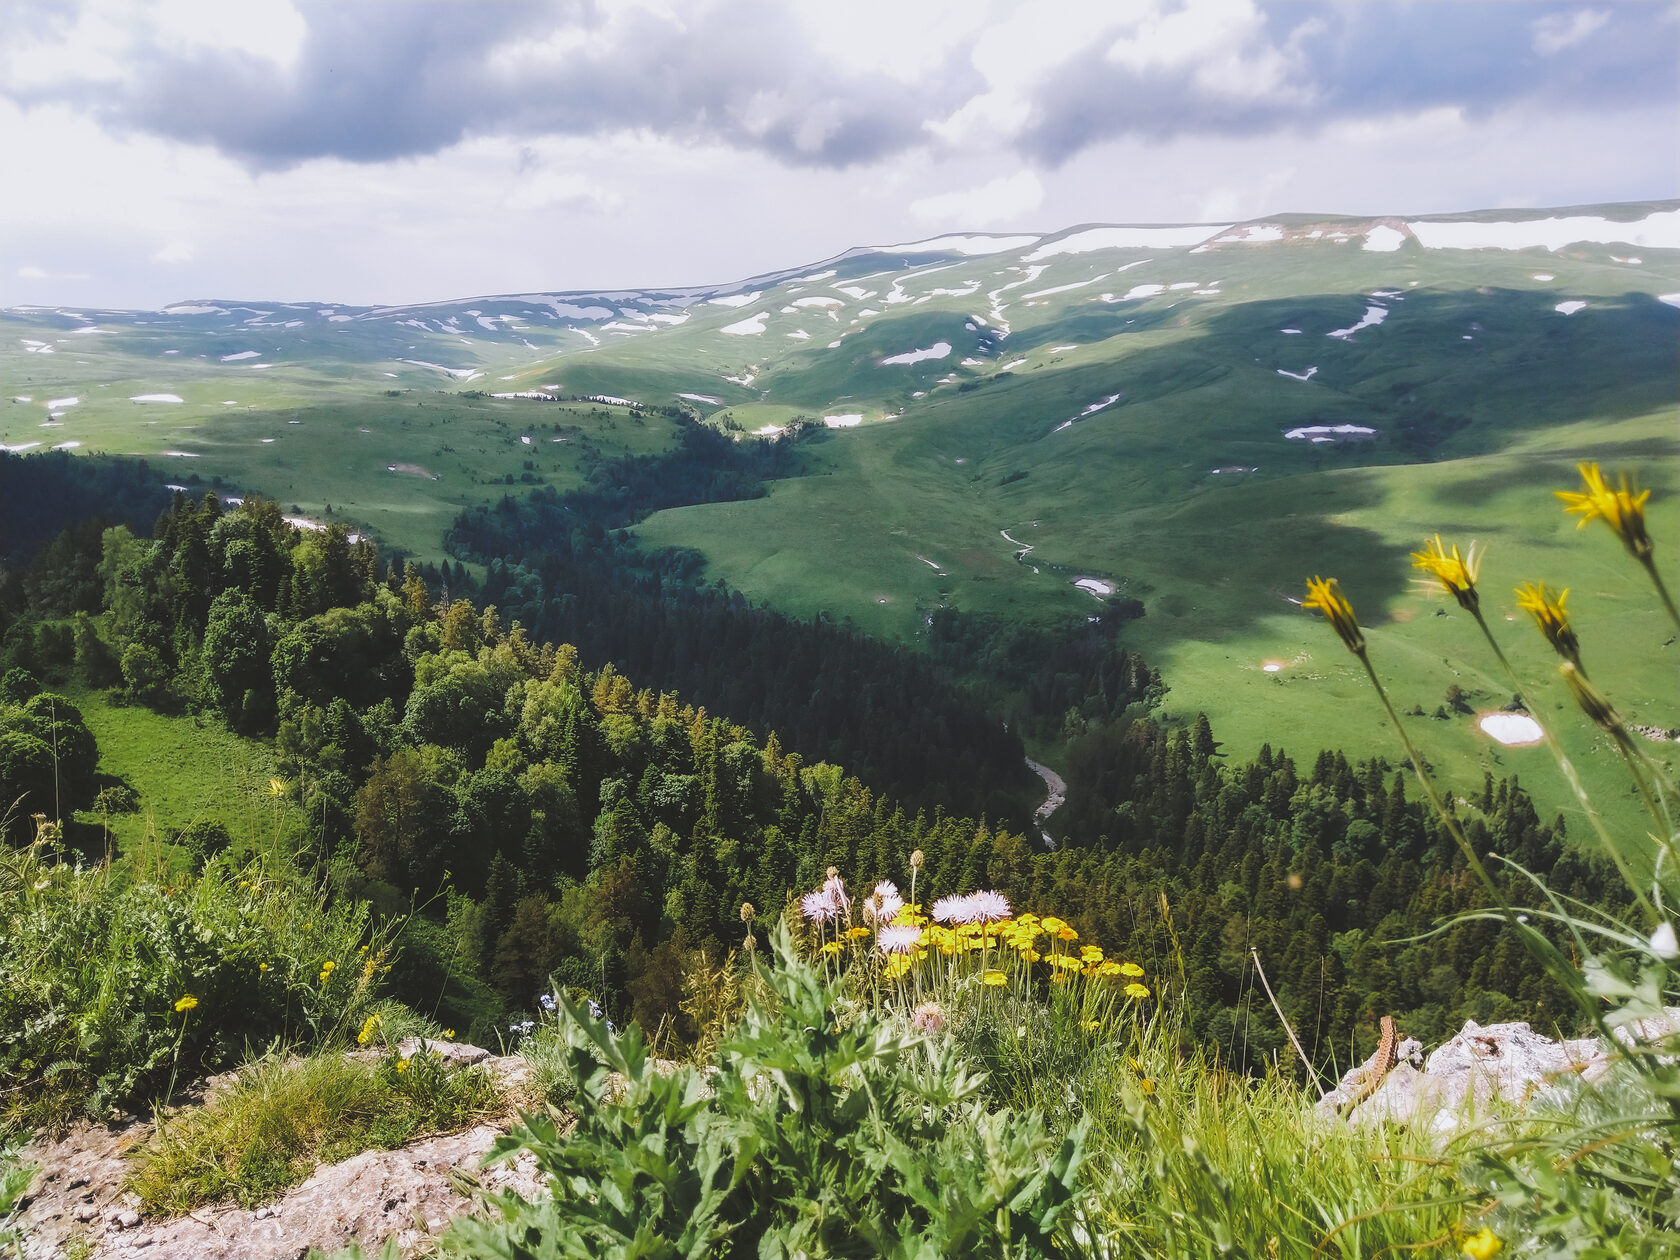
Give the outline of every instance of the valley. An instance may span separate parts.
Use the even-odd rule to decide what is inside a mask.
[[[1123,621],[1117,639],[1163,672],[1169,721],[1207,712],[1226,752],[1247,758],[1267,742],[1307,757],[1320,747],[1396,755],[1356,663],[1298,605],[1307,575],[1338,575],[1370,635],[1374,657],[1429,756],[1473,787],[1483,770],[1521,774],[1545,812],[1575,809],[1552,779],[1544,749],[1499,746],[1476,723],[1512,697],[1465,616],[1413,586],[1409,554],[1431,533],[1487,548],[1482,580],[1491,623],[1541,703],[1564,705],[1544,644],[1519,615],[1510,588],[1537,579],[1576,589],[1571,610],[1596,674],[1633,723],[1676,726],[1675,653],[1660,607],[1607,536],[1577,539],[1571,519],[1533,508],[1589,458],[1638,475],[1660,538],[1680,534],[1674,383],[1680,364],[1680,208],[1670,202],[1406,219],[1287,215],[1230,225],[1077,228],[1051,235],[968,235],[856,250],[808,266],[702,289],[524,294],[392,308],[192,300],[158,312],[17,308],[0,316],[0,446],[144,455],[180,485],[267,494],[311,522],[341,521],[414,558],[443,560],[443,536],[461,509],[584,484],[584,461],[672,450],[677,407],[741,441],[792,442],[796,469],[758,497],[666,507],[633,526],[639,546],[698,551],[706,578],[796,617],[826,615],[889,641],[918,645],[939,608],[1037,627],[1083,617]],[[1569,748],[1592,789],[1620,798],[1619,764],[1603,741],[1579,731]],[[1449,686],[1469,697],[1468,714],[1441,708]],[[1060,750],[1042,739],[1028,750],[1055,763]]]

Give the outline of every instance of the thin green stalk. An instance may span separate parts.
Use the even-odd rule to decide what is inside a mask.
[[[1541,731],[1544,740],[1608,854],[1639,903],[1655,922],[1658,913],[1645,895],[1620,849],[1610,835],[1600,813],[1593,804],[1575,768],[1548,725],[1534,707],[1523,704]],[[1478,608],[1471,607],[1471,613],[1512,686],[1516,698],[1523,701],[1523,688],[1513,668],[1494,637]]]
[[[1651,555],[1642,555],[1638,557],[1650,577],[1668,613],[1678,628],[1680,628],[1680,610],[1676,606],[1663,581]]]

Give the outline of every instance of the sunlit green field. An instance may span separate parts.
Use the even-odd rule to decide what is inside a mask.
[[[1640,575],[1601,526],[1577,533],[1550,492],[1574,485],[1577,459],[1633,470],[1653,490],[1652,527],[1671,562],[1680,532],[1677,502],[1680,251],[1583,244],[1560,250],[1361,249],[1361,224],[1291,219],[1283,243],[922,258],[861,255],[721,295],[617,295],[588,319],[556,316],[536,299],[485,299],[354,315],[295,308],[252,330],[247,306],[157,317],[12,311],[0,318],[7,403],[0,403],[0,443],[140,453],[212,485],[267,494],[310,518],[345,520],[404,552],[432,559],[461,506],[575,483],[585,442],[607,455],[666,449],[673,423],[623,407],[475,396],[544,388],[685,406],[742,437],[804,419],[818,431],[800,444],[802,471],[759,499],[663,511],[637,528],[644,545],[698,548],[712,577],[790,613],[848,618],[870,632],[912,644],[940,605],[1034,622],[1109,611],[1104,591],[1144,606],[1121,634],[1165,674],[1169,717],[1208,712],[1229,753],[1246,757],[1267,741],[1308,759],[1322,746],[1399,755],[1349,657],[1297,601],[1309,574],[1339,577],[1369,628],[1375,659],[1428,753],[1462,787],[1479,786],[1482,768],[1519,772],[1548,809],[1571,809],[1537,748],[1500,748],[1463,716],[1433,717],[1453,684],[1481,711],[1512,699],[1462,613],[1413,589],[1409,554],[1431,533],[1486,547],[1486,606],[1537,705],[1561,701],[1544,645],[1513,609],[1511,585],[1535,579],[1566,587],[1593,673],[1633,723],[1680,728],[1674,633]],[[1590,786],[1619,803],[1627,790],[1604,748],[1585,731],[1565,737]],[[1372,430],[1370,440],[1319,443],[1285,436],[1291,429],[1342,425]],[[42,426],[50,399],[80,398]],[[130,401],[149,392],[180,395],[181,404]]]

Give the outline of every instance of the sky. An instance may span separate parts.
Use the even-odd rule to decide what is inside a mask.
[[[711,284],[820,260],[856,245],[910,242],[950,231],[1052,232],[1083,223],[1231,222],[1282,212],[1406,214],[1680,198],[1680,0],[1532,3],[1527,0],[460,0],[399,3],[279,0],[0,0],[0,160],[10,173],[0,207],[0,304],[154,308],[193,297],[392,304],[502,293]]]

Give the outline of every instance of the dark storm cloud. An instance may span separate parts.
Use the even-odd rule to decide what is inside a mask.
[[[368,162],[432,153],[473,134],[586,134],[632,130],[761,150],[791,164],[842,166],[896,152],[919,140],[923,116],[942,107],[934,89],[868,73],[841,74],[810,43],[784,7],[773,0],[734,0],[679,24],[644,13],[608,28],[598,7],[587,3],[315,4],[301,6],[308,32],[297,65],[286,68],[239,51],[171,48],[152,40],[134,52],[135,75],[126,83],[69,83],[9,94],[27,105],[56,99],[88,108],[112,129],[135,129],[215,147],[257,168],[280,168],[323,155]],[[519,46],[563,29],[597,35],[610,28],[610,44],[592,42],[554,62],[519,56]],[[950,64],[929,78],[943,92],[980,90],[965,54],[953,53]]]
[[[779,0],[729,0],[675,20],[646,13],[607,23],[604,7],[584,0],[480,3],[305,5],[307,33],[297,64],[284,68],[237,50],[175,47],[143,33],[123,82],[69,80],[28,90],[0,88],[23,104],[56,101],[87,109],[114,130],[135,130],[213,146],[257,169],[277,169],[320,156],[372,162],[434,153],[472,135],[587,135],[630,131],[759,151],[790,165],[842,167],[932,144],[926,124],[943,120],[988,86],[971,64],[971,43],[959,43],[915,84],[834,63]],[[1012,142],[1028,160],[1057,164],[1101,140],[1126,136],[1163,140],[1194,134],[1247,135],[1403,110],[1455,105],[1474,115],[1529,100],[1576,112],[1675,100],[1677,89],[1675,4],[1492,2],[1375,3],[1283,0],[1267,4],[1245,43],[1220,49],[1238,64],[1230,84],[1207,78],[1204,66],[1167,59],[1130,70],[1108,57],[1111,36],[1071,53],[1030,91],[1028,123]],[[69,28],[69,6],[25,2],[11,11],[35,35]],[[556,61],[519,51],[560,31],[591,36]]]
[[[1198,77],[1196,65],[1138,72],[1111,63],[1105,45],[1085,50],[1060,69],[1037,96],[1022,148],[1049,163],[1060,163],[1096,141],[1123,136],[1160,140],[1195,134],[1249,135],[1286,127],[1310,130],[1330,121],[1446,106],[1462,108],[1473,117],[1530,101],[1578,114],[1644,104],[1672,104],[1680,90],[1680,63],[1674,55],[1677,7],[1671,3],[1520,3],[1503,0],[1391,4],[1282,0],[1261,6],[1264,22],[1242,51],[1252,63],[1276,53],[1286,68],[1275,90],[1254,96]]]

